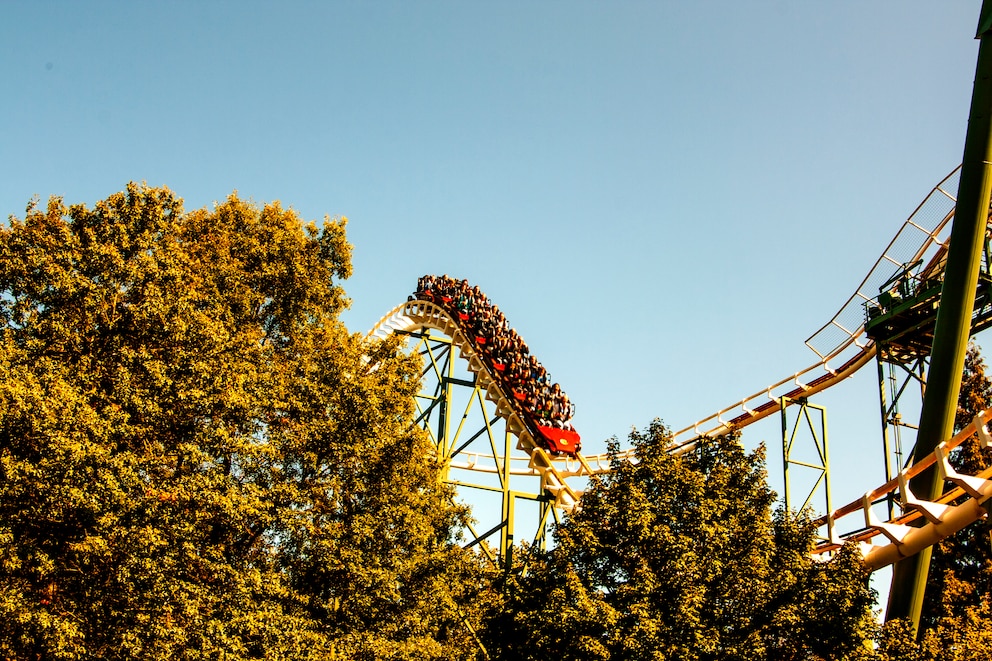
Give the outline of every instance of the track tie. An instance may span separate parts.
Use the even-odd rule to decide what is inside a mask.
[[[992,489],[992,482],[983,478],[958,473],[951,465],[948,458],[946,443],[942,442],[934,449],[937,460],[938,473],[940,477],[960,487],[973,498],[980,499],[985,495],[986,490]]]
[[[919,499],[914,495],[909,487],[905,471],[900,471],[898,475],[900,494],[902,503],[905,508],[910,508],[918,510],[931,522],[935,524],[941,523],[944,517],[953,507],[949,505]]]
[[[871,508],[871,492],[867,492],[862,499],[862,505],[864,512],[866,526],[877,530],[883,534],[893,543],[898,545],[902,545],[905,539],[914,528],[901,524],[886,522],[882,522],[874,513]]]

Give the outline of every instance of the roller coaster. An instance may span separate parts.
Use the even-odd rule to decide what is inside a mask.
[[[537,527],[529,543],[543,547],[548,523],[578,507],[588,482],[611,470],[612,460],[635,460],[631,451],[585,456],[579,450],[579,436],[567,421],[552,425],[538,414],[519,381],[508,377],[504,357],[494,354],[492,336],[481,332],[472,311],[423,286],[423,279],[412,296],[380,319],[369,335],[380,339],[394,333],[403,336],[424,360],[417,422],[430,433],[450,484],[491,496],[492,504],[481,509],[500,512],[493,526],[470,527],[469,547],[477,545],[496,562],[508,562],[513,552],[516,511],[523,501],[536,510]],[[904,363],[925,358],[931,346],[960,171],[958,167],[933,188],[902,226],[856,290],[833,317],[805,342],[817,357],[814,363],[674,433],[672,452],[688,452],[701,438],[729,435],[840,383],[874,360]],[[824,559],[846,542],[857,543],[870,570],[880,569],[933,544],[987,514],[983,506],[992,496],[992,468],[974,476],[957,473],[948,460],[949,452],[976,433],[983,447],[992,447],[989,425],[992,412],[981,412],[963,431],[939,444],[934,452],[852,502],[827,512],[818,522],[825,532],[813,555]],[[984,256],[972,320],[972,334],[992,326],[992,279],[989,267],[990,224],[986,223]],[[946,488],[937,500],[921,500],[908,488],[908,480],[934,465]],[[882,518],[872,506],[885,498],[902,505]],[[525,492],[510,482],[522,478],[534,486]],[[495,549],[488,540],[498,534],[500,542]]]

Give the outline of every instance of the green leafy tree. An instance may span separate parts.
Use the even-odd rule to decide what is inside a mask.
[[[488,622],[487,641],[506,658],[617,659],[807,659],[857,658],[866,655],[874,629],[872,610],[875,595],[867,586],[867,574],[854,549],[846,549],[830,562],[819,564],[810,559],[815,533],[806,517],[772,511],[775,495],[768,488],[762,451],[747,454],[733,438],[703,441],[687,454],[672,454],[670,431],[657,420],[644,431],[634,431],[630,437],[636,459],[630,462],[617,458],[617,442],[612,443],[613,471],[586,492],[580,509],[556,530],[557,545],[547,556],[536,558],[527,574],[512,578],[507,585],[507,608]]]
[[[452,505],[425,438],[411,426],[418,365],[392,342],[374,344],[347,331],[337,317],[348,302],[339,282],[351,274],[344,219],[307,225],[277,202],[260,207],[233,196],[211,210],[184,211],[181,200],[167,189],[132,184],[91,208],[51,199],[44,209],[35,203],[0,231],[0,657],[68,659],[251,658],[465,658],[475,653],[462,613],[480,584],[477,563],[451,540],[465,513]]]

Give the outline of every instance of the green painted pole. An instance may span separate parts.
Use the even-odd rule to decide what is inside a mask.
[[[877,350],[876,359],[880,390],[881,421],[884,459],[885,478],[887,482],[893,478],[891,462],[891,451],[889,439],[889,412],[886,394],[886,379],[884,363],[881,356],[882,347],[880,345]],[[894,511],[894,506],[893,495],[890,493],[887,498],[887,509],[889,518],[892,518]]]
[[[914,463],[931,453],[940,442],[952,436],[966,352],[971,330],[971,323],[992,190],[992,76],[992,0],[984,0],[976,36],[980,43],[955,216],[953,223],[932,348],[930,369],[913,459]],[[894,567],[886,619],[909,618],[918,631],[932,550],[928,549],[898,562]],[[910,481],[910,488],[919,499],[934,500],[941,494],[943,485],[937,478],[936,470],[932,468]]]

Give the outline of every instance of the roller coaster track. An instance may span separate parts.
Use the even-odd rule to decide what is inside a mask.
[[[442,306],[430,301],[413,300],[396,307],[377,323],[370,334],[381,339],[392,333],[410,333],[431,328],[451,338],[452,345],[468,363],[468,369],[475,377],[475,384],[482,392],[485,399],[495,404],[496,414],[506,422],[507,430],[517,438],[516,448],[524,452],[526,456],[509,458],[516,466],[510,469],[510,474],[539,476],[541,480],[541,491],[554,494],[556,507],[568,512],[575,508],[581,494],[567,483],[567,478],[583,474],[591,475],[596,472],[580,454],[574,459],[556,458],[542,448],[525,421],[525,415],[519,404],[504,388],[490,370],[476,344],[473,335],[465,332],[453,316]],[[449,460],[449,466],[466,470],[495,473],[501,469],[498,457],[479,453],[459,452],[454,460]]]
[[[824,557],[847,542],[857,543],[868,567],[873,570],[887,566],[916,553],[957,532],[969,524],[988,515],[985,508],[992,495],[992,467],[974,475],[959,474],[951,465],[948,458],[949,453],[970,437],[977,434],[982,448],[992,448],[992,440],[987,425],[992,416],[992,411],[984,411],[975,416],[972,422],[952,438],[939,444],[935,451],[916,464],[901,470],[896,478],[866,493],[863,497],[835,510],[817,522],[828,527],[828,538],[815,549],[814,555]],[[908,486],[908,480],[935,464],[940,478],[953,486],[935,501],[918,500]],[[880,520],[872,509],[873,503],[898,491],[904,514],[887,521]],[[842,537],[836,531],[836,522],[839,518],[859,514],[858,520],[863,522],[863,528]],[[921,527],[909,525],[923,517],[928,522]]]
[[[805,341],[818,358],[811,366],[790,375],[674,433],[673,453],[689,451],[702,437],[717,437],[732,433],[780,411],[783,402],[802,401],[843,381],[875,358],[877,345],[865,332],[865,310],[893,280],[893,273],[931,281],[942,278],[954,209],[959,169],[955,169],[931,191],[906,221],[854,293],[827,324]],[[982,505],[992,497],[992,469],[977,475],[958,475],[949,465],[946,454],[975,433],[986,448],[992,441],[986,426],[992,414],[983,412],[967,427],[918,464],[901,471],[898,477],[825,516],[819,522],[828,532],[813,554],[824,558],[846,541],[858,544],[870,569],[879,569],[937,542],[986,514]],[[582,490],[569,485],[569,479],[609,472],[612,458],[605,454],[569,457],[552,455],[535,439],[526,422],[524,412],[491,371],[473,337],[441,306],[427,300],[411,300],[392,309],[375,326],[369,334],[382,339],[390,334],[434,330],[448,336],[474,376],[476,385],[506,423],[507,431],[517,438],[516,447],[525,455],[497,457],[495,453],[461,453],[448,458],[449,466],[472,471],[539,476],[542,492],[553,495],[555,507],[568,513],[579,504]],[[934,464],[952,487],[935,502],[918,501],[907,487],[905,481]],[[898,492],[904,513],[889,520],[880,520],[871,507],[876,501]],[[992,303],[985,299],[976,306],[974,333],[992,324]],[[837,533],[839,521],[858,521],[847,526],[854,531],[844,535]],[[619,454],[620,459],[634,460],[633,451]],[[923,517],[928,521],[924,526],[909,525]]]

